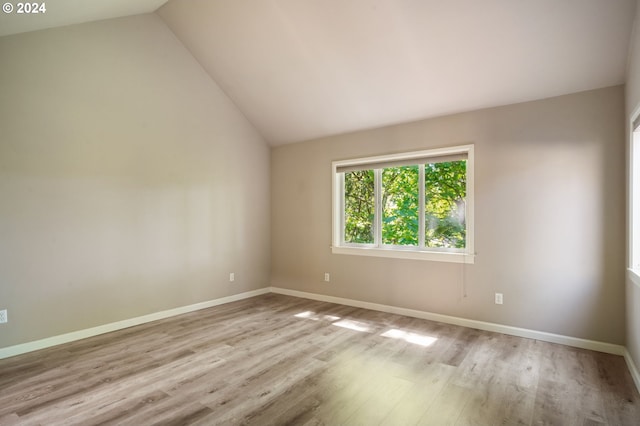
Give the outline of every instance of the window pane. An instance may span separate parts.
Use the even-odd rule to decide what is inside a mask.
[[[382,169],[382,244],[418,246],[419,242],[419,166],[402,166]]]
[[[425,164],[425,247],[465,248],[466,240],[465,205],[466,195],[466,160]]]
[[[374,170],[361,170],[359,171],[348,172],[344,174],[345,190],[345,205],[344,218],[345,216],[344,241],[347,243],[374,243],[374,237],[373,226],[375,207],[374,184]]]

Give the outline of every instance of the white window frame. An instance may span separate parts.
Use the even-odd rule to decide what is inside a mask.
[[[628,268],[630,280],[640,287],[640,126],[634,132],[634,124],[640,120],[640,104],[631,115],[629,125],[628,193],[628,245],[629,249]]]
[[[475,255],[474,248],[474,144],[370,157],[332,161],[332,254],[340,254],[437,261],[473,264]],[[435,158],[454,154],[467,154],[466,179],[465,217],[466,227],[466,242],[464,250],[456,250],[432,248],[422,248],[414,246],[398,246],[367,244],[351,244],[343,242],[344,206],[344,173],[337,173],[339,167],[373,164],[392,161],[399,161],[431,157]],[[381,175],[382,169],[374,169],[376,200],[380,200],[377,194],[381,189]],[[381,228],[374,223],[375,240],[380,241]],[[421,245],[424,239],[424,225],[422,222],[419,226],[419,237]],[[382,206],[376,201],[376,216],[381,217]],[[424,207],[424,192],[420,190],[420,210]],[[422,172],[419,185],[424,186]]]

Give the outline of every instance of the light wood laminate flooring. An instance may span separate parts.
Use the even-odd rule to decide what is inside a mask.
[[[273,294],[267,294],[115,332],[0,361],[0,425],[112,424],[117,425],[184,424],[211,425],[438,425],[640,425],[640,398],[622,357],[533,340],[345,306]]]

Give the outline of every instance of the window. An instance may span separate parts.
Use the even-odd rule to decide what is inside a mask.
[[[629,240],[629,268],[632,273],[630,278],[640,286],[640,107],[632,116],[631,126],[630,145],[629,202],[630,211],[629,216],[630,235]]]
[[[333,253],[473,263],[473,145],[455,147],[333,162]]]

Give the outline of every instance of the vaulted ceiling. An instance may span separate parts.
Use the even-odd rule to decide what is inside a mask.
[[[11,13],[0,13],[0,36],[87,22],[119,17],[153,12],[168,0],[41,0],[37,0],[38,5],[45,4],[45,13],[29,14],[19,14],[16,6]],[[2,1],[3,5],[7,3],[15,6],[19,3],[28,3],[25,1],[9,0]]]
[[[171,0],[156,11],[160,16],[265,138],[274,145],[481,108],[527,101],[624,83],[628,48],[637,0],[233,0]],[[56,0],[66,4],[64,15],[73,12],[73,5],[96,10],[82,14],[94,20],[101,7],[110,10],[106,17],[151,11],[163,4],[164,0]],[[63,25],[83,20],[77,17],[56,24]],[[0,29],[6,23],[0,19]]]

